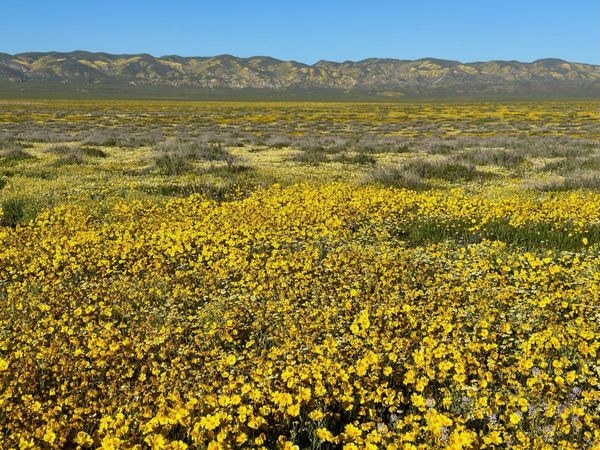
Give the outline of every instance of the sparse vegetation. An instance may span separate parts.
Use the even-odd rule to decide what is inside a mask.
[[[105,151],[99,148],[95,147],[84,146],[62,145],[55,145],[47,148],[44,152],[48,153],[63,156],[77,156],[81,157],[85,156],[95,158],[105,158],[109,155]]]
[[[293,161],[311,165],[318,165],[329,160],[326,151],[322,147],[316,146],[314,147],[307,147],[302,150],[292,157],[290,160]]]
[[[477,148],[458,154],[454,158],[455,161],[474,165],[483,166],[487,165],[498,166],[509,168],[517,167],[525,161],[525,157],[521,154],[514,150],[508,150],[488,148]]]
[[[433,179],[437,178],[451,182],[466,181],[470,181],[475,179],[484,177],[484,174],[476,170],[473,165],[460,163],[456,163],[448,159],[438,159],[429,161],[421,159],[413,159],[405,165],[405,169],[409,172],[414,174],[422,178]]]
[[[0,159],[5,163],[16,162],[33,158],[31,154],[23,150],[22,146],[16,145],[11,145],[0,149]]]
[[[538,189],[544,191],[564,191],[581,190],[600,191],[600,174],[596,171],[574,171],[564,175],[561,179],[539,184],[537,186]]]
[[[600,170],[600,156],[593,157],[579,157],[563,158],[546,163],[541,170],[543,171],[556,172],[562,174],[567,174],[571,172],[584,169],[595,170]]]
[[[52,165],[56,167],[66,166],[73,165],[81,165],[85,163],[84,159],[80,156],[76,154],[68,154],[53,161]]]
[[[190,140],[175,138],[166,141],[157,145],[156,149],[155,166],[165,174],[174,175],[183,173],[192,169],[191,161],[222,161],[227,163],[228,165],[233,163],[234,159],[228,151],[224,149],[221,144],[209,143],[196,140]]]
[[[338,162],[350,164],[366,165],[367,164],[372,165],[376,163],[376,158],[368,154],[360,153],[352,155],[348,155],[347,153],[343,153],[335,156],[332,160]]]
[[[427,185],[420,176],[401,167],[378,167],[369,174],[365,179],[366,182],[373,182],[387,186],[391,186],[399,188],[405,188],[418,190],[421,189],[425,189]]]

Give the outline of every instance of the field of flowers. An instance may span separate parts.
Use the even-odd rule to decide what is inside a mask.
[[[346,182],[357,185],[373,184],[418,189],[448,189],[457,186],[473,189],[492,187],[550,192],[576,190],[600,191],[600,112],[596,101],[477,102],[381,103],[221,103],[142,101],[0,100],[0,208],[4,213],[0,226],[24,224],[46,208],[66,203],[94,203],[117,197],[159,200],[199,193],[218,200],[226,200],[241,190],[243,194],[277,183],[282,184]]]
[[[113,196],[98,203],[67,203],[40,213],[29,224],[0,228],[0,448],[205,449],[258,448],[360,449],[471,448],[600,448],[600,194],[587,191],[543,192],[502,188],[415,191],[382,186],[329,183],[271,186],[225,203],[199,194],[161,201]]]

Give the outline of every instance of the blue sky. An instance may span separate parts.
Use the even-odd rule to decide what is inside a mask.
[[[323,59],[339,61],[378,57],[409,59],[435,57],[466,62],[496,59],[513,59],[528,61],[546,57],[556,57],[579,62],[600,63],[600,0],[463,0],[329,1],[298,0],[294,1],[188,0],[172,1],[106,0],[4,0],[0,6],[0,52],[13,53],[29,51],[67,51],[76,49],[114,53],[149,53],[155,55],[211,56],[226,53],[238,56],[266,55],[310,63]]]

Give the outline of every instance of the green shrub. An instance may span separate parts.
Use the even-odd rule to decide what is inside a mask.
[[[600,174],[594,171],[577,171],[564,176],[563,180],[550,182],[537,186],[538,189],[544,191],[565,191],[583,189],[581,190],[600,191]]]
[[[229,164],[233,164],[235,160],[231,154],[220,144],[214,144],[196,140],[174,139],[170,139],[157,146],[154,159],[154,167],[166,174],[172,175],[182,173],[191,169],[190,161],[196,160],[201,161],[223,161]]]
[[[491,165],[503,167],[516,167],[525,161],[525,157],[521,154],[514,150],[480,149],[471,150],[454,157],[454,162],[472,164],[483,166],[484,165]]]
[[[85,163],[84,159],[80,156],[76,154],[69,154],[59,158],[52,163],[53,166],[58,167],[72,165],[81,165]]]
[[[154,167],[166,175],[177,175],[185,172],[190,170],[191,166],[186,158],[179,155],[173,154],[165,153],[155,157],[154,163]]]
[[[50,147],[48,147],[44,152],[49,153],[57,155],[68,155],[73,153],[75,148],[67,145],[54,145]]]
[[[312,147],[301,151],[295,155],[290,158],[290,160],[306,164],[315,166],[321,163],[328,161],[327,155],[324,149],[320,147]]]
[[[563,158],[559,160],[548,162],[542,167],[542,171],[559,173],[567,175],[571,172],[575,172],[579,170],[587,169],[592,170],[600,170],[600,159],[599,155],[594,157],[582,158]]]
[[[360,153],[355,155],[349,156],[346,154],[342,154],[337,156],[332,160],[339,162],[350,164],[364,165],[371,164],[371,165],[376,163],[376,159],[368,154]]]
[[[285,135],[275,135],[277,136],[272,136],[266,139],[265,145],[270,148],[280,148],[289,147],[292,145],[292,141],[290,137]]]
[[[106,152],[101,149],[94,147],[83,147],[79,148],[79,150],[82,155],[95,158],[105,158],[109,155]]]
[[[468,165],[457,163],[447,160],[429,161],[417,159],[409,162],[404,166],[406,170],[415,174],[422,178],[426,178],[430,179],[437,178],[452,182],[461,180],[468,181],[481,177],[483,174],[477,171],[473,165]]]
[[[16,162],[33,158],[33,156],[25,151],[18,145],[11,145],[11,146],[4,148],[0,152],[0,159],[5,162]]]
[[[376,136],[368,135],[363,137],[352,146],[354,150],[360,153],[370,153],[374,154],[383,153],[406,153],[411,151],[411,142],[406,140],[406,138],[402,137]]]
[[[368,183],[373,183],[400,188],[404,188],[416,190],[426,189],[429,186],[417,175],[407,171],[400,167],[377,167],[366,177],[365,181]]]
[[[82,147],[78,146],[58,145],[53,146],[45,150],[48,153],[64,156],[85,156],[99,158],[104,158],[109,155],[101,149],[94,147],[90,147],[86,146]]]
[[[157,156],[160,157],[164,155],[173,155],[184,159],[193,160],[220,161],[233,162],[233,158],[221,144],[217,143],[209,143],[197,140],[189,140],[177,139],[170,139],[156,146]]]
[[[19,197],[5,199],[1,204],[2,212],[3,213],[0,217],[0,225],[10,227],[14,227],[19,224],[23,224],[34,218],[38,211],[38,207],[36,203],[28,198]]]

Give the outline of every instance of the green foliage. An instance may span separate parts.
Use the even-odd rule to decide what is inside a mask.
[[[157,145],[154,158],[154,167],[166,175],[175,175],[190,171],[193,167],[191,161],[222,161],[232,165],[234,159],[228,151],[221,145],[217,143],[209,143],[197,140],[190,140],[177,138],[171,139]]]
[[[376,159],[372,156],[362,153],[360,153],[350,156],[344,153],[332,159],[335,161],[349,164],[366,165],[372,165],[376,163]]]
[[[518,166],[525,161],[525,157],[517,151],[513,150],[487,149],[473,149],[454,157],[455,162],[471,164],[482,166],[487,165],[499,166],[509,168]]]
[[[80,156],[76,154],[68,154],[57,159],[51,164],[55,167],[58,167],[74,165],[81,165],[85,163],[85,160]]]
[[[154,162],[154,166],[162,173],[166,175],[177,175],[189,171],[192,167],[187,159],[179,155],[173,154],[165,153],[155,157]]]
[[[424,182],[422,178],[415,174],[407,171],[400,167],[378,167],[365,177],[365,182],[378,184],[400,188],[405,188],[419,190],[425,189],[429,186]]]
[[[293,161],[315,166],[328,161],[327,153],[323,148],[319,147],[312,147],[302,150],[291,158],[290,160]]]
[[[16,163],[25,160],[33,159],[32,155],[24,151],[21,146],[13,145],[0,150],[0,161],[4,163]]]
[[[82,155],[95,158],[105,158],[109,155],[106,152],[99,148],[95,147],[82,147],[78,150],[80,151]]]
[[[452,182],[461,181],[470,181],[485,175],[477,171],[473,165],[468,165],[460,163],[455,163],[448,160],[437,160],[433,161],[421,160],[416,159],[411,161],[404,166],[406,170],[422,178],[426,178],[430,179],[437,178]]]
[[[81,157],[84,156],[96,158],[105,158],[109,155],[106,152],[99,148],[95,147],[83,146],[84,147],[76,146],[71,146],[62,144],[49,147],[45,152],[57,155],[64,156],[77,156]]]
[[[0,225],[10,227],[14,227],[20,224],[23,224],[34,218],[37,214],[38,210],[38,205],[31,199],[24,197],[10,197],[12,198],[7,198],[1,202],[2,215],[0,217]]]

